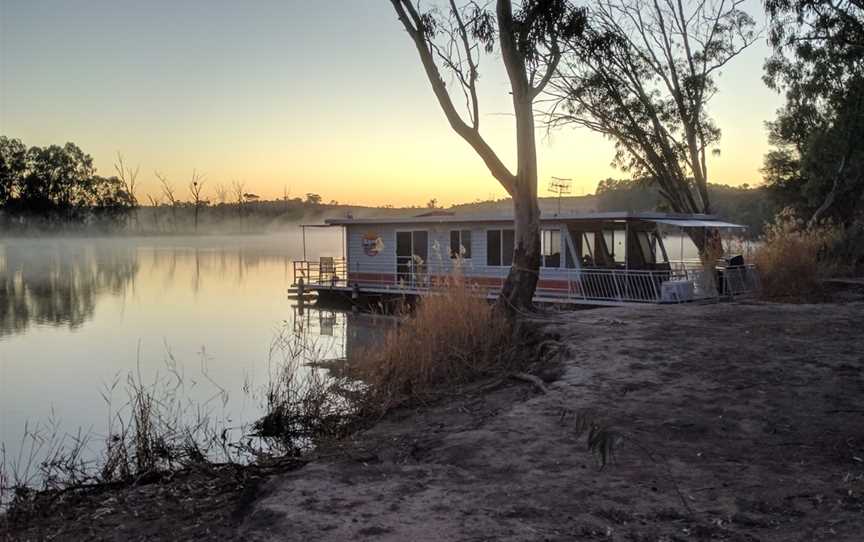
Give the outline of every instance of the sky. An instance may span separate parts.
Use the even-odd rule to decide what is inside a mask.
[[[205,193],[236,180],[245,183],[247,191],[269,198],[319,193],[324,200],[373,205],[420,205],[433,198],[448,204],[503,197],[504,191],[467,144],[451,131],[432,93],[413,46],[387,0],[257,0],[253,2],[187,0],[135,2],[128,0],[0,0],[0,133],[33,146],[74,142],[93,157],[100,174],[110,175],[118,152],[129,164],[140,166],[138,198],[158,194],[157,170],[180,189],[189,183],[193,169],[205,174]],[[718,80],[720,92],[710,104],[710,112],[722,130],[721,153],[708,159],[711,181],[734,185],[761,183],[761,160],[768,148],[764,122],[771,119],[783,100],[761,82],[763,60],[770,51],[763,38],[728,65]],[[573,178],[573,195],[593,193],[599,179],[628,176],[612,167],[612,143],[585,129],[566,128],[549,134],[537,132],[541,196],[552,176]],[[481,131],[505,163],[515,171],[515,145],[509,90],[503,66],[496,57],[486,57],[481,65]],[[750,0],[745,9],[761,23],[764,19],[759,0]]]

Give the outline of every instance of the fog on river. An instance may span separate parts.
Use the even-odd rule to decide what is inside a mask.
[[[347,314],[309,310],[298,319],[296,302],[287,299],[286,290],[292,282],[293,261],[303,255],[299,229],[286,232],[262,235],[130,238],[47,238],[0,240],[0,444],[5,445],[7,457],[16,455],[26,423],[43,423],[53,416],[64,431],[74,433],[79,427],[98,436],[106,431],[110,411],[102,393],[111,395],[111,401],[125,402],[125,378],[131,371],[147,382],[176,369],[182,375],[188,397],[233,424],[247,423],[259,415],[261,403],[250,391],[267,384],[271,346],[277,337],[297,336],[314,343],[326,358],[344,355]],[[341,255],[340,232],[320,229],[307,232],[307,244],[316,255]]]

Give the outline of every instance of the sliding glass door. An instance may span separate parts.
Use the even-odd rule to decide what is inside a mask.
[[[396,232],[396,265],[397,281],[413,287],[424,280],[426,274],[428,257],[428,232],[424,230]]]

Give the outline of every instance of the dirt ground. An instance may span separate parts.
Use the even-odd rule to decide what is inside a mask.
[[[105,505],[104,499],[133,503],[130,496],[114,491],[85,498],[77,510],[78,519],[48,516],[39,524],[6,533],[9,538],[191,539],[215,536],[248,540],[619,540],[623,541],[746,540],[863,540],[864,531],[864,302],[807,305],[741,303],[704,306],[653,306],[573,312],[543,317],[549,334],[570,347],[545,395],[524,382],[513,381],[491,390],[479,387],[425,408],[395,412],[370,429],[335,447],[301,468],[254,478],[223,474],[197,497],[171,490],[173,500],[137,506]],[[596,420],[616,441],[614,461],[601,469],[576,427],[581,419]]]

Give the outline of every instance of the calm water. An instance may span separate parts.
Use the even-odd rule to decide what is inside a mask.
[[[167,373],[170,364],[183,376],[185,394],[214,413],[238,425],[256,419],[261,404],[247,391],[267,384],[271,345],[278,336],[294,336],[312,342],[326,358],[343,356],[348,319],[358,319],[339,312],[308,310],[298,318],[296,302],[287,299],[286,292],[292,281],[292,261],[303,255],[299,232],[269,235],[184,238],[8,240],[0,242],[0,439],[10,455],[17,453],[25,422],[42,422],[54,416],[65,431],[74,432],[80,427],[104,435],[109,410],[101,394],[120,379],[111,401],[123,402],[125,376],[131,371],[140,372],[145,383]],[[321,254],[339,255],[339,236],[318,232],[314,244]],[[353,323],[353,335],[363,335],[363,327]]]

